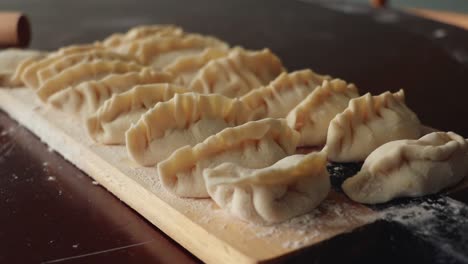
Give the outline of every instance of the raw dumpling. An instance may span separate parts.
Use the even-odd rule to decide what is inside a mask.
[[[174,25],[142,25],[144,26],[139,26],[132,28],[124,34],[120,33],[113,34],[108,37],[102,42],[103,46],[112,48],[138,40],[152,36],[179,36],[183,34],[183,30],[181,28]]]
[[[23,69],[26,65],[44,56],[42,52],[33,50],[8,49],[0,52],[0,86],[4,86],[12,87],[21,85],[21,82],[18,82],[16,78],[15,73],[19,67],[20,68]]]
[[[228,48],[227,44],[213,37],[204,36],[196,34],[188,34],[180,36],[156,36],[142,39],[120,46],[114,50],[121,53],[134,55],[142,64],[149,65],[156,69],[161,69],[173,62],[178,57],[190,55],[203,52],[204,49],[210,47],[216,47],[224,49]]]
[[[104,48],[96,44],[86,44],[82,45],[74,45],[62,48],[55,52],[51,53],[46,57],[27,64],[28,65],[17,70],[15,74],[15,78],[23,83],[28,87],[36,89],[39,87],[39,81],[37,76],[37,72],[60,60],[64,57],[70,55],[80,53],[96,51],[103,51]]]
[[[211,61],[202,68],[193,79],[188,88],[195,92],[208,94],[213,93],[221,94],[232,98],[241,96],[256,88],[267,85],[280,74],[284,71],[283,65],[277,56],[267,49],[260,51],[248,51],[238,48],[230,52],[228,56]]]
[[[50,57],[57,57],[69,55],[78,53],[94,51],[99,50],[106,50],[107,48],[103,46],[100,42],[94,42],[96,43],[86,44],[80,44],[63,47],[54,52],[50,54]]]
[[[202,142],[194,146],[188,146],[182,147],[174,152],[170,157],[158,164],[158,172],[164,187],[176,195],[183,197],[209,197],[202,174],[205,169],[209,168],[213,168],[223,163],[228,162],[233,163],[246,168],[254,169],[267,167],[282,159],[287,156],[294,154],[299,137],[297,132],[288,127],[284,119],[273,119],[269,118],[256,121],[252,121],[239,126],[224,129],[220,132],[209,137]]]
[[[316,74],[311,70],[307,69],[290,73],[283,73],[279,76],[267,86],[252,90],[252,91],[241,97],[241,101],[245,102],[255,113],[258,119],[269,117],[274,118],[285,118],[289,112],[318,86],[321,85],[324,80],[329,79],[329,77]]]
[[[47,102],[48,98],[54,94],[69,87],[77,85],[80,83],[91,80],[99,80],[110,74],[117,73],[135,72],[143,69],[143,66],[132,62],[110,61],[103,61],[99,60],[86,63],[81,63],[66,69],[59,74],[48,80],[37,89],[37,94],[43,102]]]
[[[207,190],[211,198],[222,208],[227,210],[232,214],[246,221],[270,224],[281,222],[302,214],[309,212],[320,204],[327,196],[331,187],[329,175],[326,168],[326,155],[321,152],[313,152],[306,155],[294,155],[286,157],[268,167],[257,169],[246,168],[233,163],[224,163],[212,169],[204,169],[203,174]]]
[[[214,134],[228,127],[244,123],[250,120],[249,109],[237,99],[232,99],[219,95],[214,94],[210,95],[202,95],[194,93],[186,93],[184,94],[176,94],[173,99],[166,102],[162,102],[157,104],[140,118],[141,119],[126,132],[126,143],[129,156],[138,163],[145,166],[151,166],[168,157],[172,152],[181,147],[187,145],[194,145],[201,142],[209,136]]]
[[[351,99],[359,96],[357,89],[353,84],[348,84],[340,79],[336,79],[329,81],[325,81],[322,85],[318,87],[296,106],[287,116],[288,125],[298,131],[301,135],[300,146],[317,146],[324,145],[326,141],[328,129],[331,120],[345,109]]]
[[[27,65],[22,71],[18,71],[16,75],[20,76],[22,83],[24,83],[27,87],[31,88],[36,89],[39,87],[39,81],[37,76],[37,72],[41,69],[47,67],[55,62],[60,60],[64,56],[48,56],[40,60],[35,61]]]
[[[136,62],[136,59],[120,54],[109,51],[99,50],[95,50],[93,51],[78,53],[57,57],[57,60],[50,64],[37,69],[34,79],[34,82],[38,84],[39,86],[49,79],[58,74],[64,70],[70,67],[82,62],[88,62],[96,60],[114,60],[130,62]]]
[[[24,60],[20,62],[16,68],[14,73],[11,75],[10,80],[10,85],[16,87],[25,86],[25,84],[22,79],[22,77],[21,77],[28,67],[47,56],[44,53],[43,55],[36,57],[32,57]]]
[[[380,146],[388,142],[401,139],[415,139],[421,136],[421,126],[418,117],[405,105],[404,98],[404,90],[394,93],[386,92],[377,96],[371,96],[369,93],[363,96],[350,100],[349,105],[343,112],[337,115],[330,123],[327,135],[327,139],[325,148],[327,152],[329,160],[339,162],[353,162],[364,161],[371,152]]]
[[[90,116],[87,120],[86,125],[88,133],[96,142],[107,144],[125,144],[125,133],[129,128],[131,124],[136,122],[145,112],[159,102],[168,101],[177,93],[184,93],[188,90],[179,86],[164,83],[162,84],[150,84],[137,86],[126,92],[114,95],[109,99],[98,109],[96,113]]]
[[[435,132],[424,136],[418,140],[401,140],[390,142],[381,146],[371,153],[364,163],[360,172],[343,183],[342,187],[345,192],[352,200],[363,203],[372,204],[386,202],[398,197],[416,197],[436,193],[447,187],[453,186],[464,178],[468,172],[468,141],[462,137],[452,132]]]
[[[111,74],[100,80],[95,80],[83,82],[76,86],[71,86],[56,93],[49,97],[48,102],[49,103],[60,110],[86,117],[95,112],[108,99],[114,94],[118,94],[130,90],[133,86],[138,85],[158,83],[167,83],[172,82],[173,78],[171,74],[160,72],[156,72],[148,68],[144,68],[138,72],[131,72],[120,74]]]
[[[182,85],[188,85],[200,69],[206,65],[209,62],[215,59],[227,56],[228,52],[226,49],[214,48],[208,48],[201,53],[192,55],[183,56],[183,57],[177,59],[173,62],[164,68],[163,71],[172,73],[175,77],[175,83]]]

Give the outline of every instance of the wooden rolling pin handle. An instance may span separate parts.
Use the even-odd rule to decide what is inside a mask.
[[[28,18],[24,14],[17,12],[0,12],[0,47],[27,47],[29,44],[31,35],[31,31],[30,24]]]

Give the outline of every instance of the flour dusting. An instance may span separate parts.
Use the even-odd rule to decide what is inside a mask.
[[[47,181],[56,181],[56,177],[54,176],[48,176],[47,179]]]
[[[446,256],[450,256],[463,263],[468,263],[468,257],[466,252],[468,252],[468,207],[459,202],[447,197],[436,197],[434,198],[421,198],[406,204],[394,206],[385,210],[380,213],[380,217],[389,221],[394,221],[402,224],[408,228],[419,237],[435,246]]]

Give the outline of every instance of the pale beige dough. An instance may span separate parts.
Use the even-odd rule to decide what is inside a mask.
[[[343,111],[347,107],[350,100],[359,96],[357,89],[353,84],[348,84],[340,79],[336,79],[329,81],[325,81],[308,95],[293,109],[289,112],[286,118],[289,126],[301,133],[300,146],[320,146],[326,143],[328,129],[331,121],[335,116]]]
[[[321,85],[324,80],[330,79],[330,77],[321,75],[318,74],[309,69],[297,71],[290,73],[283,73],[266,86],[255,89],[241,97],[241,100],[247,104],[255,113],[258,119],[270,117],[273,118],[285,118],[292,109],[319,86]]]
[[[369,94],[356,98],[350,100],[349,105],[344,111],[333,118],[328,129],[325,148],[329,160],[337,162],[355,162],[364,161],[371,152],[380,146],[388,142],[401,139],[415,139],[421,137],[421,124],[416,114],[407,107],[404,100],[404,92],[401,90],[395,93],[386,92],[377,96],[373,96]]]
[[[169,101],[177,93],[184,93],[189,91],[179,86],[163,83],[165,84],[155,84],[139,85],[126,92],[114,95],[109,99],[93,114],[86,120],[86,127],[89,135],[97,142],[105,144],[125,144],[125,133],[133,123],[136,123],[142,115],[159,102]]]
[[[195,93],[186,93],[182,94],[175,94],[174,98],[166,102],[161,102],[157,104],[151,109],[146,112],[136,124],[132,125],[130,129],[126,132],[126,145],[130,158],[139,164],[146,166],[152,166],[169,156],[172,152],[181,147],[188,145],[192,146],[202,141],[208,137],[228,127],[239,125],[251,120],[251,116],[247,107],[237,99],[228,98],[218,94],[203,95]]]
[[[342,188],[349,197],[355,201],[368,204],[383,203],[399,197],[416,197],[436,193],[461,181],[468,174],[468,141],[459,135],[451,132],[435,132],[424,136],[417,140],[399,140],[386,143],[371,153],[364,163],[361,171],[344,182]]]
[[[212,168],[226,162],[234,163],[247,168],[263,168],[271,165],[285,157],[294,154],[299,137],[297,132],[288,127],[284,119],[273,119],[270,118],[257,121],[251,121],[239,126],[227,128],[205,139],[204,141],[193,146],[187,146],[179,148],[166,159],[158,164],[158,173],[162,182],[164,187],[176,195],[184,197],[209,197],[203,177],[203,171],[208,168]]]
[[[214,168],[205,169],[203,173],[207,190],[213,200],[222,208],[239,218],[249,222],[264,224],[271,224],[281,222],[302,214],[309,212],[319,205],[327,196],[330,190],[330,179],[326,167],[326,154],[319,152],[313,152],[306,155],[292,155],[282,159],[270,166],[254,169],[241,166],[235,163],[224,163]]]

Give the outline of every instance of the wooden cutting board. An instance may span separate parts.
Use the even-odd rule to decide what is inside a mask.
[[[378,218],[378,213],[358,204],[352,202],[340,193],[332,192],[324,203],[314,211],[281,224],[269,226],[260,226],[241,221],[228,214],[209,199],[183,199],[170,194],[162,187],[155,168],[141,167],[129,160],[124,146],[106,146],[94,143],[88,136],[81,121],[41,103],[32,90],[26,88],[12,89],[0,88],[0,108],[34,133],[43,141],[155,225],[203,261],[213,263],[255,263],[273,260],[313,245],[337,235],[367,224]]]

